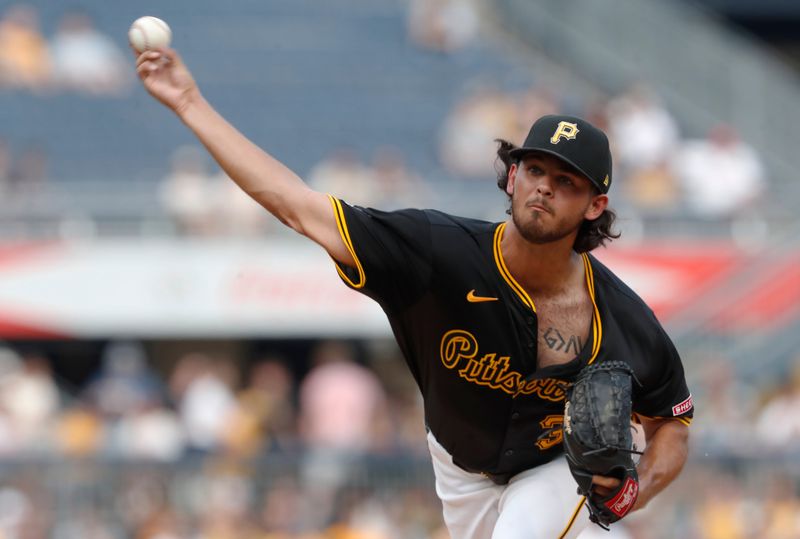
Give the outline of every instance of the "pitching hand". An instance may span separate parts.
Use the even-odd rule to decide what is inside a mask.
[[[195,99],[199,96],[199,91],[191,74],[177,53],[172,49],[147,50],[137,56],[137,72],[147,91],[162,103],[177,113],[182,111]]]
[[[602,497],[606,497],[617,488],[619,488],[620,480],[616,478],[597,475],[594,475],[592,480],[593,486],[593,491]]]
[[[592,490],[601,497],[607,497],[618,488],[620,484],[620,480],[616,478],[597,475],[594,475],[592,482],[593,483]],[[636,501],[632,510],[632,511],[641,508],[642,499],[640,496]]]

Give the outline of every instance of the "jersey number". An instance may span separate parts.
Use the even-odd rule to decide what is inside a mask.
[[[537,447],[542,451],[544,451],[562,443],[563,437],[563,432],[561,428],[563,424],[563,415],[548,415],[539,423],[544,432],[536,442]]]

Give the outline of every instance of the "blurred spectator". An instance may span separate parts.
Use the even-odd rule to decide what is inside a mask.
[[[210,235],[215,232],[218,218],[214,213],[215,196],[213,191],[217,179],[208,170],[209,164],[207,154],[196,146],[186,145],[176,149],[171,156],[170,171],[162,180],[159,190],[159,195],[162,206],[170,216],[179,233],[187,235]]]
[[[9,455],[18,453],[23,449],[21,441],[16,431],[16,422],[12,411],[7,409],[6,402],[8,399],[6,395],[6,389],[10,388],[14,380],[18,377],[21,370],[21,358],[12,348],[0,347],[0,398],[0,433],[0,455]]]
[[[237,404],[233,389],[234,382],[231,365],[226,362],[216,361],[201,353],[190,353],[180,358],[172,375],[171,387],[187,437],[187,441],[191,449],[204,452],[213,452],[222,448],[231,420],[237,412]]]
[[[695,521],[698,539],[747,539],[755,536],[751,534],[757,523],[754,518],[754,511],[748,511],[749,507],[742,485],[738,483],[734,477],[724,473],[720,473],[714,478],[706,482],[704,491],[695,493],[696,504]]]
[[[145,407],[149,403],[160,398],[163,390],[160,379],[149,367],[146,352],[139,342],[110,342],[104,349],[99,370],[93,379],[89,381],[85,390],[85,396],[103,416],[113,420],[118,419],[130,411]]]
[[[221,171],[214,173],[210,170],[210,164],[207,154],[198,147],[191,145],[187,145],[176,148],[172,155],[169,172],[162,180],[159,189],[159,196],[162,206],[170,216],[178,233],[190,236],[235,236],[248,237],[260,235],[269,230],[273,223],[265,209],[253,200]]]
[[[26,491],[26,485],[10,485],[5,482],[0,490],[0,535],[4,538],[32,538],[45,536],[45,531],[37,521],[41,519],[42,514],[47,509],[38,505],[41,500],[34,499],[35,493]]]
[[[369,167],[362,162],[351,147],[340,147],[316,165],[309,171],[307,179],[309,186],[321,192],[331,194],[344,200],[353,205],[366,206],[374,206],[380,199],[380,189],[374,180]]]
[[[13,420],[9,413],[5,410],[2,403],[0,403],[0,458],[17,455],[23,451],[18,437],[15,431]]]
[[[299,427],[302,438],[311,448],[323,448],[343,452],[359,453],[372,448],[375,428],[385,412],[386,399],[384,390],[374,373],[356,362],[354,348],[342,342],[330,341],[320,343],[312,353],[312,367],[299,386],[300,410]]]
[[[215,176],[210,178],[210,189],[215,191],[213,198],[215,202],[213,209],[213,216],[209,218],[214,220],[213,228],[220,234],[228,236],[243,237],[253,237],[262,235],[275,227],[276,221],[261,205],[256,202],[222,172]]]
[[[676,215],[681,209],[681,191],[673,171],[671,164],[665,161],[649,167],[630,170],[619,185],[621,190],[619,204],[629,204],[631,212],[640,214],[644,217],[668,217]]]
[[[95,409],[84,401],[77,401],[65,409],[58,419],[55,432],[55,446],[58,453],[70,457],[84,457],[99,454],[105,441],[105,429],[103,420]]]
[[[0,495],[0,537],[118,537],[178,539],[182,537],[299,539],[344,538],[404,539],[445,538],[438,501],[433,495],[427,465],[405,468],[410,459],[425,457],[422,412],[413,380],[393,347],[374,344],[367,348],[368,368],[356,362],[356,348],[334,341],[318,343],[301,390],[302,420],[294,411],[295,381],[283,357],[264,356],[242,373],[235,372],[233,360],[219,361],[200,353],[181,356],[170,377],[175,403],[182,412],[194,411],[179,418],[166,400],[131,398],[127,384],[115,385],[125,397],[111,406],[120,414],[98,413],[100,400],[76,401],[60,407],[47,387],[56,383],[44,357],[0,348],[0,453],[6,463]],[[693,452],[686,470],[660,503],[630,516],[607,532],[591,526],[581,537],[669,539],[684,536],[702,539],[788,539],[800,536],[798,477],[793,461],[800,437],[781,438],[784,425],[795,426],[800,404],[786,398],[800,388],[800,370],[766,402],[764,430],[753,434],[753,389],[741,380],[724,357],[705,358],[697,398],[705,411],[692,425]],[[27,460],[32,454],[18,442],[14,406],[32,423],[52,425],[49,436],[55,458]],[[182,454],[184,424],[189,432],[204,433],[210,455]],[[129,343],[114,343],[102,352],[108,357],[131,357],[135,366],[145,355]],[[303,441],[314,444],[306,456],[293,438],[301,420]],[[735,449],[753,444],[758,448],[755,454]],[[313,437],[307,427],[323,423]],[[244,386],[237,392],[239,374],[243,374]],[[106,361],[101,362],[101,373],[110,372]],[[783,452],[769,457],[769,446]],[[398,463],[406,473],[395,473]],[[137,461],[120,463],[119,458]]]
[[[411,0],[409,5],[408,30],[412,42],[424,49],[445,53],[452,53],[464,48],[473,41],[479,30],[479,22],[476,8],[470,0]]]
[[[358,494],[349,492],[342,496],[341,505],[336,518],[334,524],[327,529],[327,534],[334,539],[391,539],[405,537],[397,533],[397,525],[392,522],[388,509],[373,493]]]
[[[60,395],[51,370],[50,364],[46,357],[36,353],[29,353],[24,355],[18,368],[0,378],[0,405],[8,414],[16,441],[29,454],[45,454],[49,448],[49,432],[60,410]]]
[[[634,210],[649,216],[674,214],[679,208],[680,198],[679,186],[670,166],[679,143],[679,134],[676,122],[652,89],[643,84],[637,84],[623,94],[610,101],[607,108],[609,136],[612,144],[617,172],[626,179],[618,185],[622,189],[620,202],[630,204]]]
[[[640,83],[633,86],[626,92],[611,100],[608,105],[609,138],[613,141],[615,162],[626,172],[656,166],[668,160],[676,149],[679,139],[678,127],[674,119],[651,88]]]
[[[778,388],[778,392],[767,401],[757,416],[755,426],[759,444],[766,448],[778,451],[791,451],[800,449],[800,357],[795,362],[792,372],[781,384]]]
[[[40,91],[46,88],[49,83],[51,72],[51,64],[47,43],[40,30],[39,23],[39,13],[33,5],[19,3],[9,7],[0,21],[0,87],[19,88],[35,91]]]
[[[386,418],[386,395],[375,374],[356,362],[354,348],[342,342],[321,342],[312,353],[310,371],[302,381],[299,390],[300,414],[298,427],[301,439],[305,444],[308,452],[302,469],[303,485],[318,519],[313,525],[325,525],[332,516],[337,492],[354,473],[359,458],[373,447],[376,430]]]
[[[494,139],[499,138],[510,140],[518,134],[516,104],[511,96],[494,87],[488,86],[477,90],[458,103],[445,120],[439,138],[439,146],[440,158],[447,171],[460,179],[475,179],[484,180],[495,176],[493,165],[497,148]]]
[[[424,180],[408,167],[404,156],[400,149],[392,146],[384,146],[377,149],[374,155],[372,163],[372,171],[373,181],[379,193],[379,199],[375,205],[384,208],[397,208],[418,207],[423,204],[434,205],[432,199],[433,193]]]
[[[769,478],[764,504],[763,525],[757,536],[761,539],[787,539],[800,537],[800,500],[797,495],[797,486],[792,479],[783,475],[777,475]]]
[[[293,403],[293,377],[282,358],[265,358],[253,365],[250,371],[247,384],[237,395],[238,406],[234,410],[226,434],[226,446],[236,455],[247,457],[255,456],[263,450],[290,450],[295,444],[296,431],[295,427],[296,415]]]
[[[753,148],[740,139],[736,131],[731,126],[721,125],[710,130],[706,139],[687,141],[680,150],[676,163],[676,169],[684,194],[685,202],[692,213],[698,217],[709,219],[723,219],[736,217],[752,211],[758,204],[766,186],[763,166],[760,158]]]
[[[135,460],[153,460],[170,462],[178,460],[184,454],[185,442],[183,427],[176,413],[163,405],[160,399],[153,397],[126,412],[117,425],[116,432],[115,454]]]
[[[404,360],[394,346],[373,348],[370,352],[370,367],[379,379],[386,392],[389,403],[387,407],[390,418],[389,432],[384,434],[390,439],[382,444],[399,454],[404,455],[417,454],[421,456],[428,457],[423,405],[423,401],[415,381],[408,371]]]
[[[132,78],[129,63],[121,50],[111,38],[96,29],[89,14],[81,11],[72,11],[65,14],[60,21],[56,32],[51,41],[50,51],[53,64],[54,82],[61,88],[91,95],[121,95],[131,87]]]

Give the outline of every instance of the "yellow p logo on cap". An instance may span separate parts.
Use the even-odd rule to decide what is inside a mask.
[[[570,139],[575,139],[579,131],[577,124],[565,121],[561,121],[558,125],[556,130],[550,140],[551,144],[557,144],[561,138]]]

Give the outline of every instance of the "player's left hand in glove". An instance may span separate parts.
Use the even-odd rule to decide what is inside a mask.
[[[564,447],[570,470],[578,485],[578,493],[585,496],[592,521],[607,529],[610,524],[619,520],[632,510],[637,498],[639,488],[638,477],[633,459],[631,424],[633,371],[626,363],[619,361],[609,361],[584,367],[567,393],[563,431]],[[594,475],[616,478],[620,482],[615,488],[605,489],[602,494],[593,488]]]

